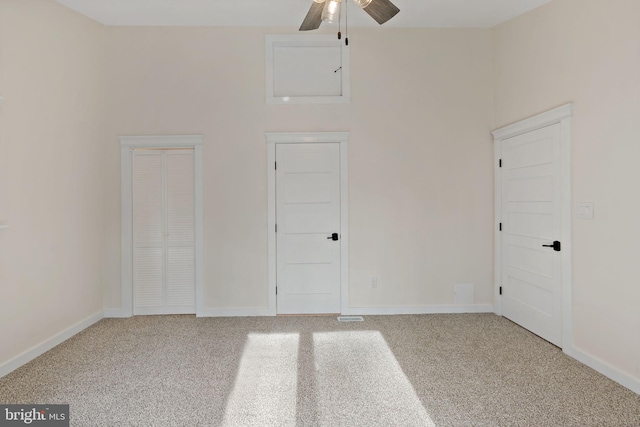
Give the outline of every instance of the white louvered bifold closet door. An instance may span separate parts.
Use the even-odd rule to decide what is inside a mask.
[[[134,315],[157,314],[172,314],[195,313],[195,263],[194,156],[192,150],[135,150],[133,154],[133,271]]]

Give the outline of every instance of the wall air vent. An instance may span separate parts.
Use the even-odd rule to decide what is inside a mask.
[[[343,322],[359,322],[364,321],[363,317],[361,316],[341,316],[337,317],[338,321]]]

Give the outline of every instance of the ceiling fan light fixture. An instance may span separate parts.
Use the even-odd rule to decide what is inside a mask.
[[[371,0],[354,0],[354,1],[359,7],[363,9],[367,7],[373,1]]]
[[[322,21],[329,23],[333,23],[338,21],[340,13],[341,0],[326,0],[324,8],[322,15]]]

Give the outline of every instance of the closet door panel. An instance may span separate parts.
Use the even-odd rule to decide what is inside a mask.
[[[166,300],[168,313],[195,313],[195,204],[194,157],[192,149],[188,151],[169,151],[166,155],[166,189],[167,253],[167,275]]]
[[[194,247],[169,247],[167,251],[167,258],[171,260],[167,266],[167,285],[166,292],[167,308],[172,314],[183,313],[193,313],[195,308],[195,271],[194,267],[195,261]]]
[[[134,253],[134,314],[161,314],[164,310],[164,295],[163,252],[162,248],[135,248]]]
[[[165,259],[164,252],[164,206],[163,183],[163,156],[161,152],[145,152],[133,154],[133,262],[134,314],[155,314],[163,312],[165,303],[164,278]]]
[[[194,178],[194,159],[193,152],[189,151],[185,152],[167,152],[166,162],[167,210],[167,241],[169,246],[180,245],[178,246],[186,245],[193,246],[195,241],[195,214],[194,203],[195,195],[194,191],[195,187]]]

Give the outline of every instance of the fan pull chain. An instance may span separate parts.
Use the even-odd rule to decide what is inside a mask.
[[[347,46],[349,45],[348,32],[348,1],[349,0],[345,1],[345,45]]]
[[[341,38],[341,23],[342,7],[340,7],[338,11],[338,40],[342,39]],[[346,1],[344,4],[345,4],[346,7]]]

